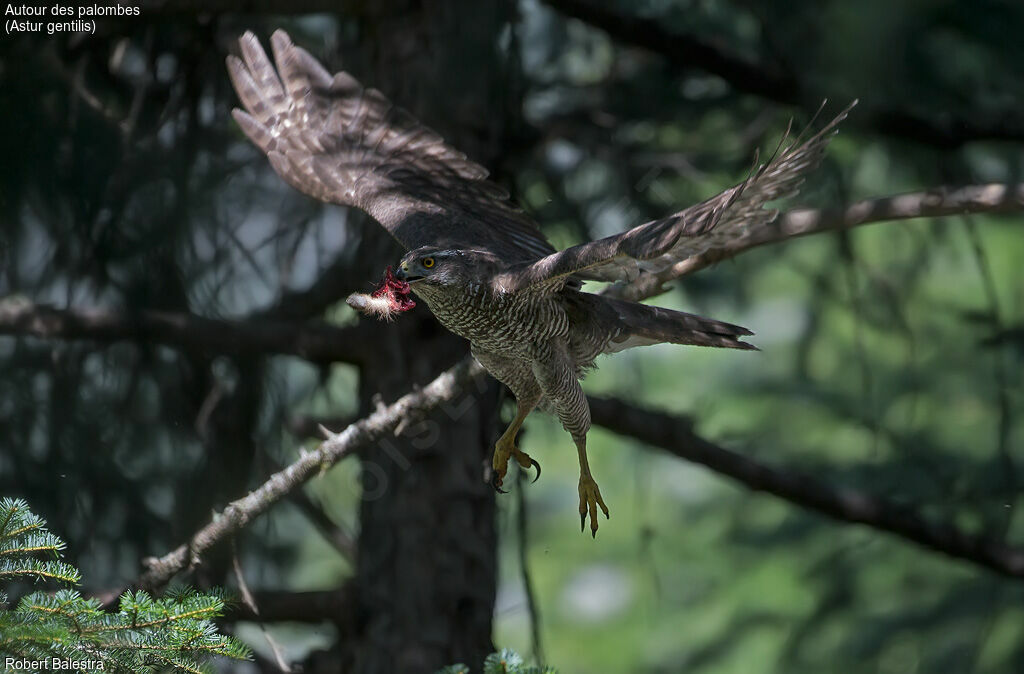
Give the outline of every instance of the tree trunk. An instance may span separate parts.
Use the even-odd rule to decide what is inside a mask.
[[[380,442],[361,457],[364,490],[356,581],[355,633],[344,640],[346,670],[367,674],[422,673],[459,661],[477,667],[492,649],[491,632],[497,573],[494,490],[483,480],[496,432],[498,388],[492,381],[426,419],[412,420],[401,436]],[[380,89],[478,162],[492,166],[506,147],[516,92],[509,86],[499,36],[513,18],[510,4],[465,2],[391,2],[386,10],[370,10],[359,57],[366,59],[366,70],[350,67],[367,85]],[[376,394],[393,401],[414,383],[425,383],[468,351],[468,343],[446,332],[422,305],[390,326],[379,345],[380,359],[363,368],[359,389],[365,412]],[[391,249],[380,261],[381,270],[402,255],[397,245],[382,244],[385,232],[368,222],[363,243],[368,253]]]

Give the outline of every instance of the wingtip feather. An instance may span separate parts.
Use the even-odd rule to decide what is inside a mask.
[[[281,55],[291,49],[293,44],[288,34],[279,28],[272,35],[270,39],[272,50],[279,65],[281,60]]]
[[[265,53],[256,35],[251,31],[246,31],[239,39],[239,46],[246,61],[251,67],[252,63],[249,55],[257,57],[261,54],[265,57]]]
[[[267,132],[264,126],[261,124],[247,112],[239,108],[234,108],[231,113],[233,118],[247,136],[261,147],[263,147],[262,138]]]

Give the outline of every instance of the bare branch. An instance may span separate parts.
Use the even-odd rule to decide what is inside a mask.
[[[796,505],[844,522],[859,523],[952,557],[963,560],[1007,576],[1024,578],[1024,550],[1007,546],[998,541],[969,534],[949,524],[930,522],[912,509],[858,490],[830,485],[806,474],[769,466],[719,446],[695,434],[689,419],[646,410],[615,399],[588,397],[594,423],[615,432],[632,437],[682,458],[705,466],[715,472],[729,477],[754,490],[767,492]],[[312,423],[307,421],[297,426],[300,430]],[[467,378],[476,374],[467,372]]]
[[[236,547],[232,540],[232,560],[233,570],[242,603],[251,613],[256,620],[260,620],[261,612],[245,579],[238,557]],[[261,624],[260,626],[264,639],[272,652],[277,670],[283,672],[291,672],[291,668],[285,660],[280,647],[273,635]]]
[[[1024,211],[1024,182],[1015,185],[990,184],[935,188],[927,191],[909,193],[860,201],[841,209],[798,209],[781,214],[772,226],[763,228],[746,238],[737,240],[727,247],[710,250],[700,255],[685,259],[659,273],[643,273],[634,281],[625,285],[611,286],[605,291],[612,296],[635,300],[643,299],[664,292],[664,284],[756,247],[822,232],[841,230],[878,222],[928,217],[937,217],[969,213],[1010,213]]]
[[[169,345],[210,352],[234,354],[272,353],[293,355],[315,362],[339,362],[360,363],[372,355],[373,336],[378,327],[366,320],[349,327],[339,327],[319,322],[298,323],[267,320],[217,320],[184,313],[153,311],[121,312],[105,309],[57,309],[19,300],[0,301],[0,335],[27,336],[47,339],[88,340],[100,342],[130,341]]]
[[[722,77],[738,90],[783,103],[797,103],[799,94],[796,80],[779,68],[759,63],[731,53],[725,48],[697,36],[666,31],[659,21],[617,12],[595,2],[584,0],[545,0],[545,3],[566,15],[580,20],[606,32],[617,41],[651,51],[663,56],[675,66],[697,68]]]
[[[792,503],[840,521],[863,524],[916,543],[926,548],[988,569],[1004,576],[1024,578],[1024,550],[1007,546],[998,541],[972,535],[946,523],[930,522],[914,511],[887,500],[854,489],[830,485],[806,474],[774,468],[716,445],[695,434],[690,420],[636,407],[619,400],[590,397],[590,405],[595,423],[617,433],[629,436],[732,478],[751,489],[770,493]]]
[[[84,339],[106,342],[127,340],[158,343],[224,353],[274,353],[295,355],[311,361],[362,363],[374,356],[373,346],[379,325],[366,320],[345,328],[316,322],[294,323],[264,317],[234,321],[210,319],[184,313],[141,311],[130,314],[101,309],[60,310],[17,300],[0,301],[0,334],[32,336],[43,338]],[[946,187],[860,201],[842,209],[798,209],[781,214],[776,223],[730,245],[682,261],[657,274],[643,273],[630,284],[610,286],[605,292],[616,297],[638,301],[664,292],[666,283],[742,253],[751,248],[817,233],[845,229],[877,222],[970,213],[1008,213],[1024,211],[1024,183],[1011,185],[993,184]]]
[[[287,429],[294,436],[300,438],[323,438],[320,427],[333,428],[343,428],[357,420],[350,417],[323,417],[301,414],[290,417],[287,421]]]
[[[705,38],[667,30],[661,22],[610,9],[596,0],[543,0],[546,4],[567,16],[578,19],[605,32],[617,42],[647,50],[661,56],[678,68],[695,68],[721,77],[737,91],[787,105],[818,104],[825,94],[806,91],[804,84],[793,73],[763,55],[757,60],[746,58]],[[975,116],[952,117],[948,115],[925,116],[909,110],[883,107],[876,107],[858,116],[861,124],[884,134],[907,139],[939,148],[952,149],[975,140],[1024,140],[1024,126],[1016,109],[1008,109],[1000,115],[979,119]]]
[[[966,560],[1006,575],[1024,577],[1024,552],[964,533],[948,525],[928,523],[915,513],[858,491],[827,487],[804,476],[770,468],[717,446],[694,435],[685,421],[595,398],[591,404],[596,423],[663,448],[737,479],[754,489],[767,491],[797,504],[844,521],[858,522],[892,533],[948,555]],[[174,574],[194,563],[212,546],[242,529],[246,524],[325,468],[398,428],[403,419],[424,413],[454,398],[465,385],[485,372],[473,359],[467,358],[426,385],[351,425],[270,478],[254,492],[234,502],[183,545],[159,559],[150,559],[139,585],[152,588],[166,583]],[[780,218],[779,225],[718,254],[714,259],[699,258],[692,265],[677,272],[679,276],[761,244],[888,219],[901,219],[967,212],[1013,212],[1024,206],[1024,186],[983,185],[908,194],[860,202],[840,211],[791,211]],[[139,338],[138,323],[96,312],[57,312],[29,306],[19,313],[16,307],[0,305],[0,333],[31,334],[47,337]],[[174,315],[143,313],[154,321],[145,330],[166,325],[177,334],[183,330]],[[659,291],[660,284],[634,288],[635,297],[642,298]],[[209,321],[220,330],[225,321]],[[236,337],[246,339],[243,330]]]
[[[467,358],[443,373],[425,387],[408,394],[389,406],[383,407],[320,444],[314,452],[308,453],[272,476],[258,488],[246,496],[231,503],[208,524],[198,531],[189,541],[159,559],[151,558],[145,561],[148,570],[140,577],[139,585],[144,588],[155,588],[163,585],[176,573],[199,562],[203,554],[217,543],[237,533],[253,519],[265,512],[278,501],[325,469],[395,430],[402,420],[456,398],[466,383],[483,374],[483,370],[474,360]]]

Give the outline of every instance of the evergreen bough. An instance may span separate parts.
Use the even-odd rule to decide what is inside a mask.
[[[78,569],[60,560],[65,542],[45,529],[45,521],[31,513],[25,500],[0,499],[0,664],[3,670],[14,669],[27,672],[50,671],[54,669],[138,673],[173,671],[197,673],[210,671],[207,662],[213,655],[248,660],[251,651],[241,642],[219,633],[212,620],[225,612],[225,597],[221,592],[199,593],[188,587],[169,590],[164,598],[155,598],[143,591],[130,591],[122,595],[117,613],[103,611],[98,600],[85,598],[72,587],[81,581]],[[4,588],[14,581],[23,580],[56,583],[65,587],[54,592],[36,591],[22,598],[15,609],[10,608]]]
[[[556,669],[549,667],[527,666],[520,655],[510,649],[502,649],[501,651],[491,654],[485,659],[483,667],[483,674],[558,674]],[[439,670],[435,674],[470,674],[470,668],[463,664],[454,664]]]

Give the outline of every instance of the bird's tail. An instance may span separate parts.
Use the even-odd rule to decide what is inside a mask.
[[[608,298],[601,298],[617,316],[621,330],[608,344],[603,352],[612,353],[636,346],[666,343],[752,350],[758,349],[741,339],[754,333],[743,327],[696,315],[638,303]]]

